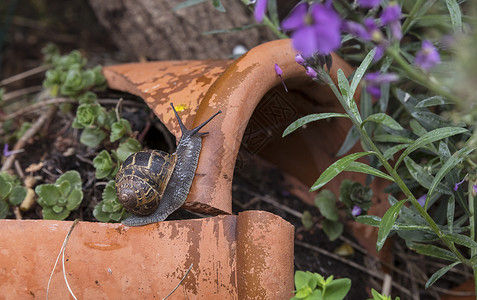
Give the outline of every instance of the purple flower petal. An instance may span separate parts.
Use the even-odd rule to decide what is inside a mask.
[[[357,216],[361,214],[362,210],[361,207],[360,207],[356,205],[352,208],[351,214],[354,216]]]
[[[366,90],[367,90],[369,94],[376,98],[380,98],[381,93],[380,86],[384,83],[388,83],[397,81],[399,79],[398,75],[391,73],[387,73],[383,74],[379,72],[375,72],[373,73],[369,73],[365,75],[364,79],[366,83]]]
[[[279,64],[275,64],[274,69],[275,67],[275,71],[277,75],[277,76],[281,76],[283,73],[282,69],[277,65]]]
[[[381,17],[381,24],[383,25],[387,25],[399,21],[401,17],[401,7],[397,4],[391,4],[384,9],[382,14]]]
[[[423,194],[425,195],[420,196],[417,200],[421,206],[422,207],[424,207],[425,203],[426,203],[427,195],[428,194]]]
[[[314,54],[315,50],[316,52],[317,36],[315,35],[315,31],[313,27],[308,26],[295,31],[292,35],[292,43],[295,49],[301,52],[303,56],[308,57]]]
[[[348,21],[344,21],[341,29],[346,32],[356,37],[359,37],[367,41],[371,39],[371,35],[363,25],[356,22]]]
[[[306,70],[306,74],[313,79],[316,78],[317,74],[317,73],[313,68],[309,67],[307,67]]]
[[[255,5],[254,12],[254,16],[256,21],[258,22],[262,22],[263,19],[266,12],[267,6],[267,1],[269,0],[257,0]]]
[[[425,39],[422,43],[422,48],[417,52],[415,60],[415,64],[423,70],[427,72],[428,71],[437,65],[441,62],[440,57],[440,56],[437,50],[430,41],[426,40]]]
[[[476,193],[477,195],[477,185],[473,185],[473,189],[474,193]]]
[[[306,25],[305,22],[307,15],[308,8],[308,4],[306,3],[302,3],[298,5],[291,11],[291,12],[289,16],[285,19],[283,21],[281,24],[281,28],[286,31],[292,30],[296,30]]]
[[[303,66],[305,65],[305,60],[301,54],[296,54],[295,59],[295,61],[299,64]]]
[[[457,190],[461,184],[465,181],[466,177],[466,175],[463,180],[457,183],[455,183],[454,190],[454,191],[458,191]]]

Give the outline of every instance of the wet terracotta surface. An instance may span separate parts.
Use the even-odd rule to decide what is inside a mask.
[[[217,117],[205,128],[210,134],[203,139],[203,146],[196,175],[185,208],[216,214],[221,213],[231,213],[231,186],[236,159],[240,148],[245,148],[252,155],[258,154],[281,167],[285,171],[295,176],[306,184],[311,185],[325,168],[336,160],[335,155],[351,125],[347,119],[339,118],[311,123],[306,129],[299,130],[285,138],[280,138],[284,128],[301,116],[315,112],[338,112],[342,110],[330,89],[309,79],[304,72],[302,67],[294,61],[295,53],[288,40],[278,40],[261,45],[251,50],[235,61],[194,61],[172,62],[157,62],[104,67],[104,73],[111,88],[127,91],[142,97],[173,134],[180,136],[169,102],[180,105],[183,110],[179,112],[188,127],[196,126],[220,109],[223,113]],[[348,77],[354,70],[338,56],[333,56],[332,78],[336,81],[336,71],[340,67]],[[275,63],[281,67],[289,92],[285,92],[279,77],[275,73],[274,67]],[[328,188],[338,192],[339,178],[329,184]],[[362,181],[364,177],[360,174],[340,176]]]
[[[174,289],[192,264],[192,269],[179,287],[169,299],[258,299],[248,295],[265,294],[274,299],[286,298],[293,289],[293,226],[279,217],[266,212],[250,211],[234,216],[224,216],[195,220],[167,221],[141,227],[126,227],[120,224],[112,224],[81,222],[74,228],[66,247],[65,260],[66,275],[72,290],[79,299],[162,299]],[[0,290],[2,299],[45,299],[48,281],[57,256],[72,222],[62,221],[24,221],[0,220]],[[55,270],[50,286],[49,299],[68,299],[68,291],[63,278],[61,262]],[[237,248],[246,250],[240,256]],[[246,272],[254,277],[242,276]]]

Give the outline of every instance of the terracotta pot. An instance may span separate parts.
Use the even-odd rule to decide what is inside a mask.
[[[169,103],[185,108],[179,113],[188,128],[198,125],[219,110],[223,112],[203,129],[210,133],[203,140],[203,145],[195,178],[184,208],[212,214],[231,213],[231,186],[239,149],[249,155],[259,155],[293,176],[309,187],[327,167],[337,160],[335,156],[351,126],[351,122],[343,117],[314,122],[284,138],[282,134],[285,128],[298,118],[311,113],[330,112],[344,112],[330,89],[326,86],[315,83],[306,75],[303,68],[295,62],[295,52],[292,48],[290,40],[278,40],[255,47],[235,61],[223,60],[189,61],[167,61],[106,66],[103,71],[110,87],[140,96],[179,141],[180,130]],[[388,207],[387,196],[381,192],[387,183],[381,180],[375,180],[372,185],[375,204],[370,213],[382,216]],[[368,251],[375,253],[376,230],[353,223],[353,228],[357,236],[367,236],[361,240]],[[364,174],[344,172],[325,187],[338,194],[341,181],[346,178],[364,183]],[[332,79],[336,82],[336,72],[340,67],[347,77],[355,70],[339,57],[333,54]],[[283,70],[283,77],[289,92],[285,91],[281,81],[274,71],[275,63]],[[350,151],[360,151],[359,145]],[[360,95],[359,87],[355,95]]]
[[[81,222],[74,228],[67,244],[65,260],[66,277],[73,292],[80,299],[161,299],[172,292],[191,265],[191,270],[179,287],[169,299],[287,299],[293,294],[293,226],[279,217],[264,211],[248,211],[235,216],[221,216],[203,219],[160,222],[152,225],[140,227],[126,227],[120,224]],[[2,299],[45,299],[49,277],[64,239],[73,222],[66,221],[27,220],[23,221],[0,220],[0,294]],[[60,263],[54,272],[49,291],[49,299],[64,299],[69,298]]]

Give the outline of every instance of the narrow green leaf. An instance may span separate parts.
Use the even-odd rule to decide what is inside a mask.
[[[335,117],[349,117],[345,114],[339,113],[321,113],[319,114],[311,114],[303,117],[295,121],[286,128],[282,136],[282,138],[299,128],[311,122],[324,119]]]
[[[440,269],[433,274],[426,283],[425,286],[426,289],[433,285],[435,282],[452,268],[461,263],[458,261],[451,264]]]
[[[431,184],[429,188],[428,195],[429,198],[442,180],[450,171],[462,161],[464,157],[471,153],[474,149],[470,149],[466,147],[464,147],[458,151],[453,154],[444,164],[439,170]]]
[[[462,32],[462,16],[461,11],[459,5],[456,0],[446,0],[447,7],[449,11],[449,14],[451,18],[451,22],[454,30],[457,32]]]
[[[250,24],[246,25],[237,27],[222,29],[213,30],[204,32],[202,32],[202,35],[208,35],[219,34],[237,32],[264,26],[261,24]]]
[[[411,158],[407,157],[404,160],[407,168],[412,177],[422,186],[430,190],[431,183],[435,180],[434,176],[430,175],[423,167],[415,162]],[[433,189],[444,194],[450,195],[452,192],[450,188],[446,186],[439,182]],[[430,199],[429,195],[426,199]],[[427,205],[427,200],[426,203]]]
[[[447,206],[447,225],[450,233],[452,234],[453,232],[454,222],[455,204],[455,198],[453,194],[450,198],[449,196],[449,198]]]
[[[448,250],[429,244],[422,244],[410,242],[407,242],[408,247],[411,249],[415,250],[417,253],[445,260],[453,261],[457,261],[458,257],[452,252]]]
[[[343,143],[338,151],[336,155],[336,157],[340,157],[344,155],[358,142],[360,137],[359,133],[355,126],[352,126],[348,132],[346,137]]]
[[[379,123],[388,127],[395,130],[401,130],[403,129],[401,125],[398,122],[388,115],[384,113],[378,113],[371,115],[364,120],[361,124],[361,129],[365,123],[370,121],[374,122]]]
[[[436,114],[429,111],[416,111],[411,113],[411,116],[414,118],[428,130],[432,130],[436,128],[440,128],[453,126],[452,122],[443,118],[442,116]]]
[[[226,11],[222,4],[220,0],[212,0],[213,5],[216,10],[222,12],[226,12]]]
[[[394,143],[398,143],[403,144],[401,143],[407,144],[411,144],[415,142],[413,139],[399,135],[385,134],[378,134],[380,135],[376,135],[373,137],[373,141],[378,142]]]
[[[377,216],[369,215],[364,215],[356,217],[356,221],[357,221],[363,224],[375,227],[379,227],[380,221],[381,223],[381,218]]]
[[[389,148],[384,151],[383,156],[384,156],[386,160],[388,160],[393,157],[394,154],[405,148],[409,146],[409,144],[399,144],[394,146],[393,146]]]
[[[445,238],[457,244],[462,245],[471,249],[476,248],[477,248],[477,242],[474,241],[474,240],[467,236],[455,233],[451,233],[453,234],[447,234],[446,233]]]
[[[340,159],[327,168],[320,176],[316,182],[313,185],[309,191],[313,191],[317,190],[322,187],[336,176],[347,168],[349,164],[357,159],[366,155],[375,154],[372,152],[360,152],[351,154]]]
[[[349,93],[351,98],[353,97],[356,90],[367,69],[371,63],[374,57],[376,52],[376,48],[373,48],[366,56],[360,65],[356,70],[350,85]]]
[[[402,154],[399,158],[395,166],[396,170],[401,161],[411,153],[419,148],[424,146],[430,143],[455,135],[466,132],[468,129],[457,127],[445,127],[443,128],[439,128],[431,131],[420,137],[411,144]]]
[[[350,87],[349,82],[344,73],[342,70],[343,69],[338,69],[337,73],[338,83],[339,88],[341,93],[343,97],[349,105],[350,91]]]
[[[397,218],[402,207],[407,200],[408,199],[403,199],[390,207],[384,215],[380,223],[378,233],[377,243],[376,247],[378,252],[381,250]]]
[[[427,107],[441,105],[451,104],[455,104],[453,101],[447,98],[445,98],[441,96],[432,96],[432,97],[422,100],[415,106],[419,108],[423,107]]]
[[[381,171],[370,166],[366,164],[354,161],[355,162],[350,163],[346,169],[344,171],[356,172],[363,173],[389,180],[393,182],[394,182],[394,179],[390,176]]]

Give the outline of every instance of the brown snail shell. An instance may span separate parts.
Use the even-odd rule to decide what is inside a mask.
[[[126,210],[138,215],[148,215],[153,213],[158,206],[163,196],[164,192],[173,172],[177,158],[176,154],[171,154],[156,150],[147,150],[134,153],[127,158],[121,166],[116,176],[116,189],[118,192],[118,198]]]

